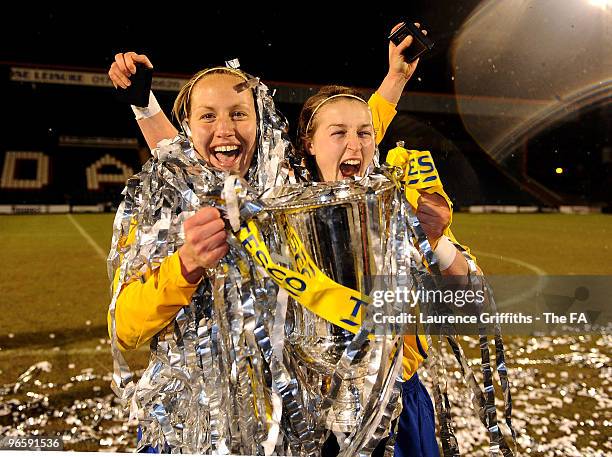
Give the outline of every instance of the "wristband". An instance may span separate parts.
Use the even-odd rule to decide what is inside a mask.
[[[457,249],[454,244],[450,241],[448,237],[442,236],[438,241],[437,245],[433,251],[436,255],[438,259],[438,264],[440,271],[446,270],[451,266],[455,259],[457,253]]]
[[[151,90],[149,93],[149,99],[147,107],[144,108],[133,105],[131,107],[135,115],[136,120],[139,120],[149,118],[157,114],[162,110],[154,95]]]

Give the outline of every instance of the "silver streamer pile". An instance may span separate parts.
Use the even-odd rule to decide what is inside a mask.
[[[380,440],[388,436],[392,419],[399,414],[402,329],[373,324],[372,307],[365,306],[361,325],[355,335],[309,312],[277,287],[277,283],[232,234],[229,238],[230,251],[215,271],[209,271],[192,297],[191,305],[181,308],[173,322],[152,339],[150,365],[136,383],[117,345],[114,312],[118,291],[111,302],[113,356],[115,361],[114,390],[131,405],[131,419],[137,419],[143,431],[140,448],[149,445],[168,452],[317,456],[325,439],[334,432],[343,456],[370,455]],[[403,286],[416,287],[434,280],[437,264],[429,243],[402,191],[382,175],[373,174],[360,181],[335,184],[296,184],[272,189],[260,203],[245,182],[203,167],[188,140],[181,137],[161,145],[141,173],[127,183],[126,196],[115,219],[114,248],[109,258],[109,275],[119,268],[119,286],[157,266],[183,244],[182,222],[201,206],[217,206],[234,222],[255,219],[275,263],[297,269],[296,256],[289,249],[288,226],[296,233],[317,266],[330,278],[365,295],[375,286],[367,281],[373,277],[403,278]],[[491,440],[506,456],[511,454],[496,423],[494,401],[487,353],[482,346],[486,396],[480,389],[454,336],[445,335],[472,390],[474,403],[491,434]],[[452,428],[443,366],[434,351],[432,376],[444,455],[459,455]],[[508,420],[510,399],[499,334],[497,364],[507,399]],[[137,228],[134,244],[122,246],[131,224]],[[384,313],[403,312],[396,304],[387,304]],[[478,283],[474,262],[469,259],[473,284]],[[393,440],[389,440],[387,451],[392,454]]]
[[[318,455],[322,443],[331,432],[344,433],[340,441],[343,455],[369,455],[381,438],[387,435],[391,419],[398,403],[399,389],[397,379],[401,365],[401,339],[399,335],[377,336],[371,343],[367,338],[374,330],[371,319],[367,314],[361,331],[355,336],[346,332],[332,369],[325,376],[302,369],[290,345],[285,348],[287,310],[295,311],[295,303],[287,304],[286,297],[232,234],[229,239],[230,251],[219,267],[204,278],[188,306],[181,308],[174,321],[152,339],[150,365],[136,383],[118,347],[114,314],[118,291],[114,296],[110,308],[112,319],[112,346],[115,365],[113,388],[125,400],[131,402],[131,419],[137,419],[143,431],[140,447],[150,445],[164,451],[225,454],[230,452],[243,454]],[[109,258],[109,275],[119,268],[119,286],[158,266],[164,258],[175,252],[183,242],[182,222],[202,205],[219,206],[231,219],[237,207],[241,221],[250,219],[262,209],[244,182],[232,177],[223,182],[220,175],[202,166],[188,141],[178,136],[174,141],[162,144],[140,174],[128,182],[123,202],[115,219],[114,248]],[[401,229],[389,250],[377,230],[388,229],[376,216],[366,228],[379,245],[371,247],[379,266],[384,265],[383,255],[395,255],[401,262],[404,253],[396,250],[409,240]],[[386,200],[379,213],[392,222],[399,208],[393,195],[395,189],[387,184]],[[339,397],[354,394],[345,380],[351,376],[354,361],[359,361],[362,387],[353,399]],[[265,234],[275,256],[281,257],[286,253],[275,229]],[[339,427],[337,417],[356,412],[345,410],[346,400],[360,413]],[[275,228],[272,218],[264,211],[257,223],[263,228]],[[137,230],[134,243],[122,246],[131,226]]]
[[[612,337],[604,335],[513,337],[506,342],[513,368],[513,422],[517,432],[518,455],[536,455],[540,457],[599,457],[612,454],[612,444],[608,438],[610,425],[612,365],[611,355]],[[89,359],[96,367],[73,363],[61,347],[49,348],[42,359],[41,352],[29,359],[33,362],[16,358],[25,345],[16,336],[0,339],[0,433],[3,437],[35,435],[62,437],[65,450],[120,452],[134,452],[137,432],[126,424],[127,417],[116,396],[108,389],[113,374],[100,364],[106,365],[105,340],[92,340],[94,355]],[[449,398],[452,404],[456,435],[464,455],[483,457],[490,455],[482,433],[475,433],[483,427],[468,396],[461,395],[463,383],[460,371],[455,368],[448,371]],[[478,349],[478,340],[464,335],[460,341],[465,348]],[[449,368],[458,366],[454,356],[444,350],[443,361]],[[429,390],[433,391],[429,371],[418,373]],[[480,363],[480,356],[468,359],[469,363],[476,365]]]

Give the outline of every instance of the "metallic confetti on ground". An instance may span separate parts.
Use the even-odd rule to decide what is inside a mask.
[[[506,337],[508,362],[513,388],[514,411],[513,420],[518,436],[519,455],[550,456],[604,456],[612,454],[612,446],[608,439],[612,431],[612,391],[611,336],[592,337],[586,336],[535,337]],[[65,449],[77,450],[132,451],[135,447],[136,428],[127,426],[127,416],[110,391],[111,373],[89,368],[68,369],[71,363],[66,366],[55,366],[42,358],[0,388],[0,436],[34,434],[63,436]],[[466,411],[471,407],[458,372],[449,372],[450,380],[449,391],[453,405],[453,413],[462,454],[476,457],[487,455],[488,442],[485,430],[473,413]],[[467,354],[473,364],[478,364],[478,351],[475,338],[465,337],[472,349]],[[429,389],[430,379],[423,370],[420,376]],[[448,367],[456,366],[451,354],[446,354]],[[6,373],[1,376],[4,384],[6,380]],[[61,382],[49,382],[60,378]]]
[[[518,434],[518,455],[555,456],[607,456],[612,454],[612,445],[608,438],[612,431],[612,405],[610,381],[612,370],[610,363],[612,336],[593,337],[588,335],[583,336],[533,337],[506,337],[508,362],[514,403],[513,424]],[[476,457],[487,456],[488,442],[484,428],[477,418],[468,411],[471,407],[466,388],[461,385],[460,373],[450,371],[449,394],[452,402],[458,440],[462,454]],[[471,343],[470,363],[476,365],[479,361],[476,338],[462,337]],[[454,366],[452,354],[445,354],[448,368]],[[420,376],[429,390],[430,379],[425,372]],[[498,418],[503,417],[499,408],[501,398],[498,403]]]

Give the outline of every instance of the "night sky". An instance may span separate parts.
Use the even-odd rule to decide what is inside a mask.
[[[9,87],[5,123],[13,134],[0,143],[0,148],[44,148],[62,135],[138,136],[136,126],[126,121],[131,115],[125,107],[112,105],[111,89],[8,83],[8,69],[12,63],[107,72],[117,52],[131,50],[147,54],[155,66],[155,75],[188,77],[202,68],[223,64],[226,59],[239,57],[243,69],[267,82],[284,82],[309,85],[339,84],[372,89],[378,86],[388,69],[388,35],[393,26],[404,20],[422,23],[435,43],[433,51],[423,58],[406,89],[411,92],[454,93],[450,51],[453,39],[464,22],[481,2],[477,0],[416,0],[384,7],[355,5],[321,7],[300,2],[271,5],[260,3],[247,9],[240,3],[202,3],[198,8],[182,3],[149,4],[146,10],[122,4],[82,4],[79,10],[53,7],[12,6],[0,29],[0,67],[5,73],[0,93]],[[608,175],[609,162],[604,162],[604,150],[609,143],[604,110],[590,114],[587,122],[578,115],[569,119],[570,125],[560,124],[533,148],[528,166],[530,174],[558,192],[570,189],[581,198],[610,201],[610,176],[591,180],[593,169]],[[458,116],[419,112],[414,115],[419,124],[438,131],[445,144],[461,145],[457,157],[469,158],[475,168],[487,161],[464,129]],[[433,141],[427,135],[419,139],[413,124],[401,131],[402,122],[399,118],[395,123],[400,131],[392,133],[426,147]],[[497,189],[500,177],[491,169],[477,171],[482,178],[491,177],[490,189]],[[579,138],[580,152],[586,158],[576,161],[576,148],[569,148],[567,134]],[[73,115],[96,103],[105,108],[87,112],[87,116]],[[550,171],[560,165],[567,171],[563,176],[572,186]],[[297,116],[296,107],[282,107],[291,120]],[[173,93],[162,94],[159,99],[169,107]],[[506,201],[491,194],[482,197],[483,201]],[[576,162],[585,163],[582,171],[575,169]],[[592,190],[591,181],[602,184]]]
[[[455,33],[479,1],[426,1],[420,0],[382,9],[351,6],[320,9],[306,9],[300,1],[278,7],[259,4],[258,8],[244,9],[241,3],[221,8],[174,8],[170,11],[161,11],[158,6],[146,11],[106,4],[88,4],[88,12],[50,7],[31,11],[24,9],[11,12],[1,33],[3,43],[0,60],[14,62],[100,69],[107,69],[116,52],[128,50],[140,51],[150,56],[157,74],[191,74],[205,66],[220,64],[228,58],[238,56],[244,69],[269,81],[284,81],[311,84],[339,83],[363,87],[375,87],[385,74],[387,67],[387,37],[391,28],[404,18],[423,23],[436,43],[433,52],[423,60],[410,85],[411,90],[448,93],[453,91],[447,50]],[[296,11],[301,5],[303,11]]]

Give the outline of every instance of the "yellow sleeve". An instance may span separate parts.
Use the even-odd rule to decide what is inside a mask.
[[[391,122],[396,114],[396,105],[388,101],[376,92],[369,98],[368,102],[372,115],[374,128],[376,136],[376,144],[379,144],[382,140]]]
[[[118,341],[120,349],[125,350],[135,349],[146,342],[171,322],[181,308],[189,304],[198,284],[192,284],[186,281],[182,274],[179,256],[177,252],[162,261],[159,267],[146,273],[141,279],[136,279],[122,287],[115,306],[115,316]],[[119,269],[116,269],[113,287],[113,291],[117,288],[119,277]],[[128,245],[134,238],[132,231],[136,228],[131,226],[127,241]],[[107,317],[109,335],[111,335],[111,317],[109,309]]]
[[[403,345],[403,358],[402,362],[403,368],[403,380],[407,382],[417,370],[419,366],[427,357],[428,345],[424,335],[405,335]]]

